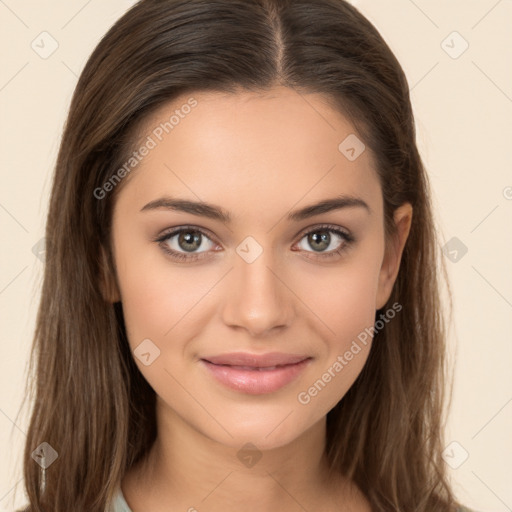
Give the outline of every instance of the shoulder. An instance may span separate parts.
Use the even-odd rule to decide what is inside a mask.
[[[461,506],[455,511],[458,512],[478,512],[474,510],[466,507],[465,506]]]
[[[120,488],[118,488],[110,509],[109,509],[104,512],[132,512],[125,500],[125,499],[122,492]]]

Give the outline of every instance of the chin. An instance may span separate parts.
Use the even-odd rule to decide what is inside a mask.
[[[223,430],[219,437],[219,428],[215,428],[216,435],[212,438],[225,445],[238,449],[250,442],[260,450],[272,450],[288,445],[299,438],[309,430],[315,422],[310,423],[312,418],[298,418],[298,411],[292,407],[286,408],[281,405],[276,412],[263,408],[253,411],[251,415],[242,411],[238,414],[223,418],[223,425],[229,434]]]

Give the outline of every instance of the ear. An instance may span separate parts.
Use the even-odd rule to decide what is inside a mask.
[[[105,249],[102,245],[100,248],[100,287],[102,295],[105,301],[111,303],[119,302],[121,298],[114,269],[110,266],[108,257]]]
[[[376,310],[383,308],[390,296],[399,270],[402,253],[411,227],[413,209],[410,203],[405,203],[395,210],[394,216],[394,220],[396,227],[396,232],[386,245],[385,253],[379,276],[379,280],[376,301]]]

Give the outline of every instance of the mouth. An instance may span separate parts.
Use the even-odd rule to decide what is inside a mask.
[[[263,394],[277,391],[297,378],[311,362],[312,358],[306,355],[274,353],[260,355],[243,353],[234,353],[204,358],[200,360],[203,365],[214,378],[223,385],[233,390],[248,394]]]

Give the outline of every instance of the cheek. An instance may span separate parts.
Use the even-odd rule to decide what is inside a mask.
[[[368,327],[373,325],[375,318],[375,304],[378,285],[378,266],[375,257],[364,258],[359,256],[346,264],[337,267],[318,269],[310,273],[303,272],[300,278],[295,279],[295,283],[301,283],[297,293],[311,310],[313,314],[309,316],[326,335],[332,348],[340,350],[363,330]]]
[[[364,367],[371,348],[373,328],[375,321],[375,302],[378,279],[378,258],[370,254],[367,258],[362,255],[355,261],[323,274],[316,272],[314,276],[301,281],[303,287],[302,296],[309,298],[307,302],[315,314],[309,316],[312,323],[310,329],[322,334],[318,337],[323,339],[323,344],[319,346],[319,364],[315,371],[303,385],[296,399],[310,414],[326,414],[348,391]]]
[[[162,349],[167,339],[180,339],[175,334],[183,329],[215,282],[214,276],[207,272],[206,267],[197,266],[193,268],[172,264],[159,248],[148,247],[148,243],[119,228],[115,238],[116,265],[124,317],[127,334],[132,350],[145,339],[152,339]]]
[[[153,338],[161,342],[175,336],[188,322],[189,316],[193,316],[195,307],[200,307],[200,303],[211,287],[211,280],[196,268],[195,271],[175,269],[171,272],[169,267],[160,263],[144,267],[139,264],[134,264],[126,274],[120,278],[121,293],[126,327],[131,344],[142,338]]]

